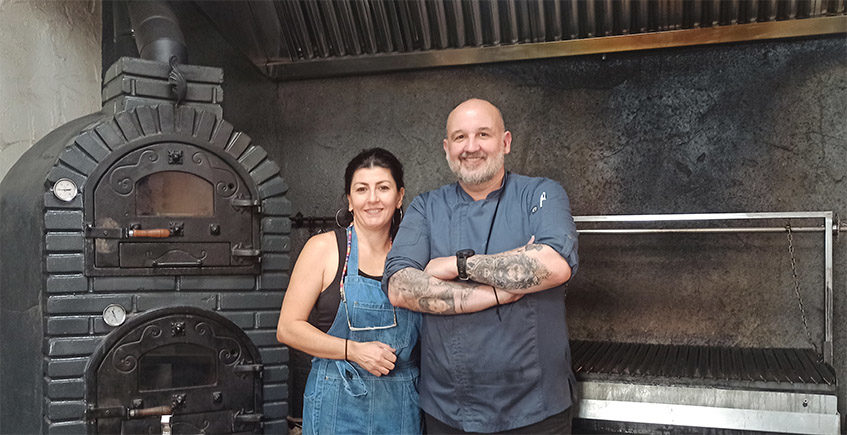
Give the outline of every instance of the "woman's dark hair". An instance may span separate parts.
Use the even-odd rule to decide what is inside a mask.
[[[355,172],[360,169],[378,167],[389,170],[398,190],[405,187],[403,177],[404,175],[402,163],[390,152],[382,148],[374,147],[375,148],[365,149],[357,155],[348,163],[345,173],[345,195],[349,194],[352,186],[352,179]],[[400,222],[402,218],[402,208],[396,209],[391,221],[390,236],[393,239],[399,227]],[[339,220],[342,225],[349,225],[353,218],[352,213],[343,213]]]

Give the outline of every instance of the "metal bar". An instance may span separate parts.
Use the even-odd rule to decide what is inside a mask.
[[[785,227],[750,227],[748,228],[688,228],[666,229],[578,229],[578,234],[648,234],[671,233],[770,233],[783,233],[788,231]],[[826,231],[824,227],[792,227],[791,232],[822,232]]]
[[[690,0],[691,6],[690,12],[691,14],[690,21],[693,28],[697,28],[701,26],[702,12],[702,0]]]
[[[466,39],[465,22],[463,9],[461,0],[451,0],[450,5],[451,20],[453,23],[452,29],[453,28],[455,32],[455,46],[459,48],[464,47],[467,43]]]
[[[768,21],[775,21],[777,14],[777,0],[763,0],[766,2],[767,10],[765,15]]]
[[[518,42],[519,36],[517,20],[517,8],[515,0],[506,0],[505,7],[506,5],[506,11],[505,9],[507,27],[506,32],[504,35],[504,42],[510,44],[515,44]]]
[[[445,6],[443,2],[437,0],[437,2],[430,3],[434,7],[431,9],[433,16],[432,18],[436,28],[435,39],[437,47],[443,49],[449,47],[449,42]]]
[[[660,31],[664,31],[668,30],[669,16],[669,9],[670,7],[669,0],[658,0],[657,9],[657,24],[656,28]]]
[[[620,0],[620,30],[622,34],[628,34],[630,33],[632,14],[632,0]]]
[[[490,39],[489,43],[492,45],[499,45],[501,42],[501,26],[499,14],[498,0],[490,0],[487,4],[488,15],[486,18],[490,25]]]
[[[726,17],[726,22],[731,25],[738,24],[739,20],[739,4],[738,0],[727,0],[724,4],[727,9],[726,13],[727,19]]]
[[[602,0],[600,4],[603,8],[602,25],[601,29],[598,30],[598,34],[601,34],[605,36],[612,35],[614,30],[614,10],[612,0]]]
[[[580,33],[579,22],[579,9],[578,0],[569,0],[568,7],[566,14],[566,20],[564,34],[568,36],[569,39],[574,39],[578,38]]]
[[[409,46],[404,41],[404,34],[401,28],[402,24],[402,20],[400,16],[395,3],[388,0],[381,0],[381,2],[385,8],[390,28],[390,37],[394,47],[399,51],[406,51],[410,50]]]
[[[825,332],[823,353],[824,361],[829,364],[833,364],[833,234],[829,231],[825,231],[825,307]],[[825,228],[833,228],[833,217],[831,213],[825,219]]]
[[[622,215],[597,215],[577,216],[573,217],[575,222],[649,222],[672,221],[702,221],[725,220],[773,219],[782,219],[823,218],[832,217],[832,211],[813,211],[811,212],[760,212],[738,213],[698,213],[664,214]]]
[[[363,31],[364,50],[368,53],[374,54],[378,51],[376,36],[375,26],[370,14],[370,7],[367,0],[357,0],[354,4],[360,27]]]
[[[314,29],[315,43],[318,57],[326,57],[330,55],[330,50],[326,38],[326,34],[329,32],[322,31],[323,27],[320,16],[320,10],[316,0],[308,0],[304,2],[306,15],[312,29]]]
[[[817,17],[822,15],[822,4],[824,0],[811,0],[810,10],[809,13],[809,17]]]
[[[275,79],[311,78],[381,71],[388,71],[452,65],[463,65],[483,63],[641,50],[758,40],[832,34],[842,34],[847,32],[847,15],[838,15],[811,19],[753,23],[743,25],[709,28],[687,29],[669,32],[622,35],[601,38],[579,39],[520,45],[505,45],[489,47],[441,50],[422,52],[401,53],[391,56],[377,55],[330,59],[318,59],[307,62],[294,62],[286,58],[271,59],[265,66],[280,66]]]
[[[590,38],[594,36],[598,33],[596,30],[596,9],[595,0],[584,0],[585,14],[585,32],[586,36]]]
[[[683,21],[682,4],[681,0],[669,0],[671,12],[671,19],[669,27],[671,29],[681,29],[683,25]]]
[[[562,5],[560,1],[556,0],[551,1],[547,0],[547,3],[544,9],[549,12],[543,15],[547,17],[548,40],[558,41],[563,39],[562,22]]]
[[[417,0],[411,8],[413,21],[417,17],[417,30],[422,44],[421,48],[425,50],[430,50],[432,47],[432,41],[431,32],[427,10],[427,2],[424,0]]]
[[[375,28],[379,31],[378,42],[381,43],[381,51],[386,52],[394,52],[394,45],[392,39],[392,33],[391,24],[389,23],[388,14],[383,0],[372,0],[371,4],[373,8],[375,23]]]
[[[742,3],[746,6],[746,23],[752,23],[757,22],[758,18],[758,14],[759,4],[758,0],[748,0]]]
[[[418,47],[415,47],[415,34],[416,30],[412,21],[411,12],[411,3],[406,1],[397,3],[391,2],[387,4],[394,4],[397,8],[397,10],[403,42],[404,51],[408,52],[412,52]]]
[[[836,413],[830,414],[731,408],[660,403],[650,403],[630,402],[590,399],[581,399],[577,417],[588,419],[667,425],[700,427],[786,433],[817,434],[826,434],[839,433],[840,425],[840,416]]]
[[[543,0],[534,0],[528,2],[528,14],[530,26],[531,42],[542,42],[546,41],[546,34],[545,11]]]
[[[705,0],[707,3],[707,7],[709,11],[709,18],[712,27],[717,27],[720,23],[720,0]]]
[[[351,5],[346,1],[342,1],[334,2],[338,8],[338,10],[342,32],[345,42],[349,51],[356,55],[362,54],[361,45],[359,41],[359,33],[354,23],[354,14]]]
[[[583,371],[590,373],[596,371],[596,365],[605,360],[605,358],[608,353],[608,349],[611,345],[611,343],[605,342],[597,342],[597,346],[593,350],[589,349],[586,353],[588,355],[584,361]]]
[[[532,31],[530,23],[529,11],[529,7],[527,0],[523,0],[518,2],[516,6],[518,23],[519,40],[525,43],[533,42],[532,39]]]
[[[816,383],[824,383],[824,377],[816,370],[814,362],[808,358],[808,353],[804,352],[801,353],[801,351],[797,349],[791,349],[792,353],[802,366],[805,372],[810,378],[807,382]]]
[[[792,19],[796,18],[798,11],[798,0],[788,0],[786,4],[786,16],[788,19]]]
[[[636,27],[640,33],[646,32],[648,28],[648,5],[647,0],[635,0],[635,10],[634,14],[636,15]]]
[[[483,45],[482,18],[479,0],[470,0],[469,7],[468,16],[470,23],[471,36],[472,38],[471,42],[473,45],[478,47]]]

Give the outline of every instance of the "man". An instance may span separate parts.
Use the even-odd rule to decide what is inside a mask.
[[[443,147],[449,165],[459,182],[419,195],[409,206],[386,262],[383,286],[395,306],[422,312],[420,403],[429,433],[495,432],[548,433],[570,432],[573,378],[565,317],[565,284],[577,267],[577,237],[566,193],[558,183],[548,179],[528,177],[505,172],[504,161],[511,148],[511,133],[505,129],[500,111],[486,100],[472,99],[459,104],[449,115]]]

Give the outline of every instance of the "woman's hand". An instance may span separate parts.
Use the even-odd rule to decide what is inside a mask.
[[[377,341],[367,342],[359,342],[348,340],[348,360],[356,363],[370,373],[376,376],[386,375],[395,367],[396,355],[394,354],[395,350],[386,344]]]

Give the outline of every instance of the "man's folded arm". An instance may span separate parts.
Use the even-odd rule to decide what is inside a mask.
[[[490,255],[475,255],[467,259],[467,272],[470,280],[489,285],[507,292],[525,294],[546,290],[564,284],[571,276],[571,268],[567,261],[555,250],[547,245],[530,242],[526,245],[512,250]]]
[[[492,286],[473,282],[447,281],[436,278],[423,271],[410,267],[406,267],[394,273],[388,280],[388,296],[391,303],[395,306],[419,312],[443,315],[470,313],[480,311],[495,306],[499,297],[501,303],[512,303],[520,297],[499,290],[495,290]],[[499,292],[495,298],[495,291]]]

